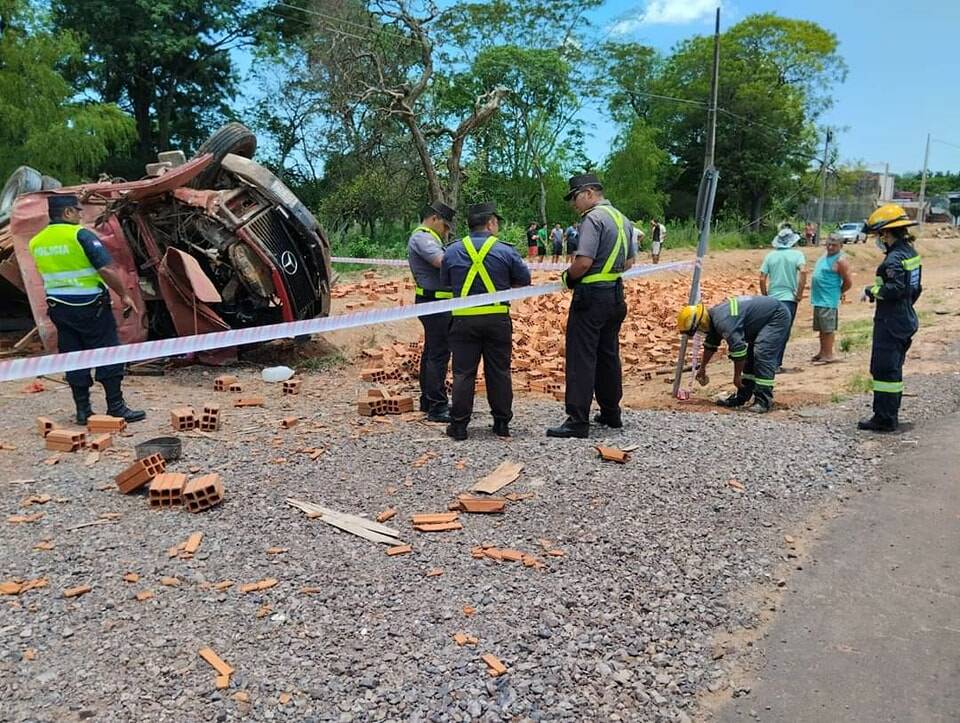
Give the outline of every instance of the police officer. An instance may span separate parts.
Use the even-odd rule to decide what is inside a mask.
[[[882,432],[896,431],[899,423],[898,415],[903,389],[902,370],[906,354],[919,325],[913,306],[922,293],[922,273],[921,258],[913,246],[914,238],[906,229],[916,224],[898,204],[885,204],[874,211],[867,221],[865,232],[878,235],[877,246],[886,256],[877,269],[875,283],[865,288],[863,296],[876,304],[870,370],[873,380],[873,416],[858,423],[858,429]]]
[[[754,403],[749,410],[766,414],[772,407],[775,376],[782,350],[787,341],[792,321],[791,313],[777,298],[766,296],[735,296],[708,309],[702,303],[683,307],[677,317],[677,330],[691,336],[699,331],[705,333],[703,358],[696,378],[703,384],[707,383],[706,370],[722,339],[726,342],[730,359],[734,362],[734,386],[738,389],[735,393],[717,402],[719,406],[734,408],[743,406],[753,398]]]
[[[53,195],[48,200],[50,224],[30,240],[29,248],[44,284],[50,318],[58,331],[58,350],[62,353],[119,345],[116,321],[112,312],[108,287],[120,297],[124,316],[137,309],[135,303],[124,287],[120,275],[109,267],[113,259],[95,234],[81,226],[81,209],[78,197],[71,195]],[[132,422],[143,420],[146,412],[127,408],[121,389],[125,366],[118,364],[96,368],[96,379],[104,386],[108,414]],[[71,388],[76,407],[76,422],[84,425],[92,412],[90,399],[91,375],[88,369],[69,371],[65,376]]]
[[[567,419],[561,426],[547,429],[547,436],[585,438],[589,435],[591,402],[595,394],[600,410],[594,421],[615,428],[621,427],[622,370],[619,352],[619,331],[627,312],[621,273],[632,266],[635,255],[632,223],[603,197],[601,181],[594,174],[570,177],[569,190],[565,197],[581,216],[576,257],[561,277],[567,287],[573,289],[566,330],[566,385],[565,400]]]
[[[441,265],[443,257],[443,245],[454,225],[454,209],[440,201],[434,201],[421,212],[421,222],[410,237],[408,243],[408,261],[416,284],[415,299],[416,304],[452,298],[452,292],[441,283]],[[448,336],[451,317],[450,313],[438,313],[419,317],[424,329],[424,344],[419,373],[421,411],[427,412],[427,419],[432,422],[450,422],[449,407],[445,384],[450,355]]]
[[[451,421],[446,430],[447,435],[456,440],[465,440],[473,408],[477,370],[482,357],[488,401],[494,421],[493,430],[499,436],[508,438],[513,396],[511,373],[512,339],[512,325],[508,302],[453,310],[449,339],[452,354],[453,386],[450,414]],[[497,213],[495,203],[479,203],[468,206],[469,235],[449,246],[444,253],[441,270],[441,285],[451,288],[457,297],[488,293],[531,284],[530,271],[513,246],[499,241],[497,235],[502,219]]]

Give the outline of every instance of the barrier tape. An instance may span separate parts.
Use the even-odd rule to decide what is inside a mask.
[[[405,259],[377,258],[345,257],[331,257],[331,263],[353,264],[373,266],[408,267],[410,263]],[[559,262],[541,262],[539,261],[531,263],[527,260],[524,260],[531,270],[564,270],[569,267],[569,263]]]
[[[522,287],[497,292],[412,305],[240,329],[136,343],[127,345],[17,359],[0,362],[0,381],[8,381],[107,365],[142,361],[313,334],[333,332],[346,329],[391,322],[496,302],[511,301],[564,291],[561,282]],[[691,261],[635,267],[624,273],[624,278],[634,278],[660,272],[685,270],[693,266]]]

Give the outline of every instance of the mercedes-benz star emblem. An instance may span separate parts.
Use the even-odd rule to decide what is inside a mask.
[[[283,252],[280,257],[280,265],[284,272],[289,276],[294,275],[298,270],[298,262],[294,254],[289,250]]]

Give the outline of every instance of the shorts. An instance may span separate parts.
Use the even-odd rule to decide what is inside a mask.
[[[563,242],[553,242],[552,249],[554,255],[558,256],[563,254]]]
[[[578,248],[577,242],[567,241],[567,255],[571,256],[576,255]]]
[[[813,330],[824,333],[836,333],[838,326],[838,308],[815,306],[813,310]]]
[[[661,246],[662,246],[661,242],[654,241],[651,245],[651,254],[654,256],[659,256],[661,252]]]
[[[536,245],[532,245],[528,246],[528,257],[534,257],[538,255],[537,253],[538,249]]]

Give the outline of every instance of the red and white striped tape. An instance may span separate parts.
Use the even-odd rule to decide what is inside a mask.
[[[386,309],[379,309],[342,315],[167,339],[90,350],[23,358],[0,362],[0,381],[8,381],[107,365],[142,361],[319,333],[328,333],[346,329],[391,322],[496,302],[511,301],[564,291],[564,287],[558,282],[477,295]],[[689,261],[635,267],[624,273],[624,278],[635,278],[661,272],[689,270],[693,263]]]

